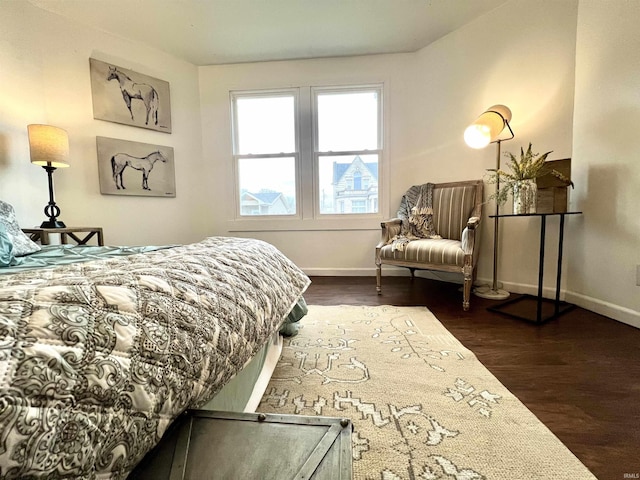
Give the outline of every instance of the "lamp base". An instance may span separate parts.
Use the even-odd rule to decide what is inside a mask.
[[[49,221],[44,221],[40,226],[40,228],[66,228],[66,226],[63,221],[53,220],[47,220]]]
[[[484,285],[474,288],[473,292],[477,297],[493,300],[503,300],[507,299],[511,294],[507,291],[499,288],[494,290],[488,285]]]

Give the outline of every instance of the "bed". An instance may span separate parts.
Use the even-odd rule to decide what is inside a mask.
[[[158,442],[172,421],[186,409],[207,408],[249,411],[256,406],[269,375],[260,377],[260,367],[277,361],[279,331],[289,329],[306,313],[303,294],[310,282],[305,274],[272,245],[253,238],[211,237],[191,245],[114,249],[102,257],[96,247],[70,247],[46,248],[16,257],[0,270],[0,479],[56,478],[123,479]],[[45,257],[66,257],[62,264],[47,267],[38,263]],[[15,242],[0,221],[0,245]],[[233,386],[240,380],[259,386],[256,390]],[[69,259],[84,250],[89,259]]]

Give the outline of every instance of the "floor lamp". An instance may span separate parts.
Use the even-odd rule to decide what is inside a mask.
[[[496,143],[497,148],[496,159],[496,173],[500,168],[501,142],[515,137],[509,123],[512,117],[510,109],[503,105],[494,105],[481,114],[474,123],[466,129],[464,135],[465,141],[470,147],[478,149],[483,148],[492,143]],[[499,239],[499,205],[496,199],[494,226],[493,251],[493,280],[491,286],[485,285],[474,289],[474,294],[482,298],[497,300],[502,300],[508,298],[510,294],[505,290],[499,288],[497,277],[498,247]],[[507,138],[497,139],[506,127],[511,135]],[[499,176],[496,174],[496,192],[499,192]]]
[[[43,212],[49,218],[41,224],[41,228],[64,228],[65,224],[57,219],[60,214],[60,209],[56,204],[54,199],[53,176],[53,172],[58,168],[69,167],[68,159],[69,153],[69,145],[67,132],[60,128],[48,125],[32,124],[27,126],[29,139],[31,163],[41,166],[47,171],[48,179],[49,201]]]

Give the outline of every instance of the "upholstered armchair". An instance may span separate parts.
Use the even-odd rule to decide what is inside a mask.
[[[377,269],[377,293],[381,294],[382,264],[409,268],[413,281],[415,270],[430,270],[461,273],[463,280],[463,309],[468,311],[472,284],[475,279],[479,242],[479,229],[483,196],[483,180],[457,182],[434,184],[432,192],[433,228],[440,238],[421,238],[412,240],[396,249],[395,241],[403,231],[403,222],[407,222],[422,186],[418,185],[411,187],[403,197],[396,218],[382,222],[381,240],[375,249],[375,261]]]

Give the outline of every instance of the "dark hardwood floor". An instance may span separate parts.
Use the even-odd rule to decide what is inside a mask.
[[[627,478],[640,478],[640,330],[577,307],[555,320],[539,325],[489,312],[486,308],[496,303],[472,295],[470,311],[462,311],[462,296],[458,285],[419,278],[411,282],[408,277],[383,277],[383,295],[377,296],[374,277],[312,277],[312,283],[304,297],[309,305],[371,305],[426,306],[457,339],[474,352],[480,361],[547,426],[600,480],[621,480]]]

